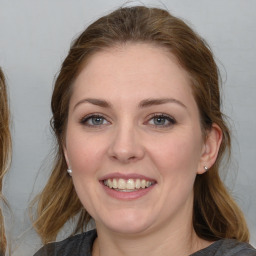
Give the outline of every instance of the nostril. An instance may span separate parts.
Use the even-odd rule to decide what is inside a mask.
[[[138,158],[135,156],[128,156],[124,154],[120,154],[116,155],[112,155],[112,157],[115,161],[116,160],[123,162],[128,162],[136,160]]]
[[[131,160],[136,159],[136,157],[134,156],[132,156],[128,159]]]

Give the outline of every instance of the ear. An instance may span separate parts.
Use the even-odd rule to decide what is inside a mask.
[[[68,168],[70,167],[68,156],[66,145],[62,144],[64,145],[62,145],[63,151],[65,158]]]
[[[197,174],[202,174],[206,172],[205,167],[208,169],[214,164],[217,158],[219,150],[222,140],[222,131],[220,127],[217,124],[213,123],[211,129],[207,133],[206,139],[203,146],[202,151],[202,153],[198,169]]]

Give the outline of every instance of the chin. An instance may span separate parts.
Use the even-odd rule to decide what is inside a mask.
[[[141,223],[132,223],[125,225],[126,224],[120,225],[114,225],[108,226],[108,230],[109,229],[116,233],[124,234],[129,235],[133,235],[143,233],[147,230],[147,226],[145,225],[141,225]]]
[[[131,213],[127,214],[125,214],[111,215],[111,218],[103,220],[101,220],[101,222],[107,229],[117,233],[124,234],[131,234],[129,235],[135,234],[142,233],[149,229],[150,225],[154,223],[152,220],[142,216],[141,214],[137,214],[129,212]],[[97,222],[96,220],[96,224],[97,226]]]

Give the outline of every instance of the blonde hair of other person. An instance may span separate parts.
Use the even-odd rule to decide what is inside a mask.
[[[8,99],[7,94],[7,90],[5,82],[5,78],[1,68],[0,69],[0,191],[1,205],[7,204],[2,193],[3,183],[3,178],[6,173],[7,172],[10,165],[11,159],[11,137],[9,127],[10,118],[9,113]],[[6,250],[6,244],[7,246],[6,238],[5,234],[4,221],[2,213],[2,208],[0,211],[0,255],[4,254]]]

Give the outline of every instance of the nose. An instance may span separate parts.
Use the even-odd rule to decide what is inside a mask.
[[[136,132],[136,128],[132,127],[122,126],[124,127],[116,127],[115,131],[113,131],[113,132],[110,145],[108,151],[109,157],[113,158],[112,159],[120,161],[120,162],[125,163],[134,162],[143,158],[145,153],[145,152],[142,141],[137,131]]]

